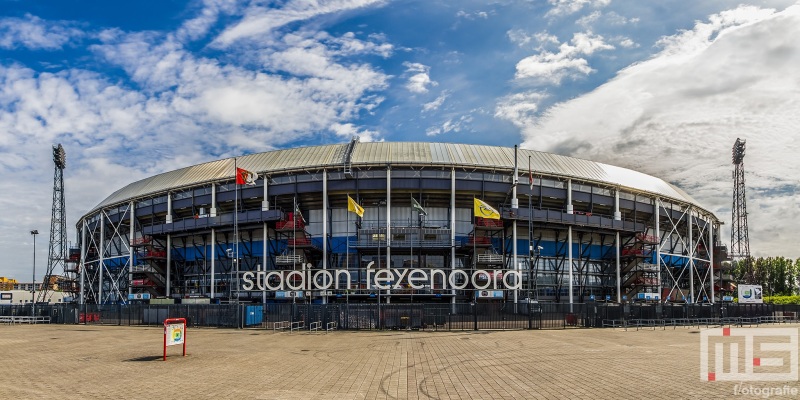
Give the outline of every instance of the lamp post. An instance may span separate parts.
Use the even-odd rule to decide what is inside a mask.
[[[30,231],[30,233],[33,237],[33,265],[32,288],[32,316],[35,316],[35,304],[36,300],[35,296],[36,294],[35,281],[35,256],[36,252],[35,247],[36,237],[39,233],[36,229]]]

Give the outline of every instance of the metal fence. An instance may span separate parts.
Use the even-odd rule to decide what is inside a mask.
[[[418,329],[460,331],[469,330],[546,329],[695,325],[738,325],[798,321],[800,305],[747,304],[686,304],[682,305],[660,304],[616,304],[596,303],[568,304],[546,303],[475,303],[457,304],[435,303],[391,304],[303,304],[238,304],[204,305],[190,304],[166,305],[77,305],[73,304],[37,305],[34,312],[30,305],[0,305],[0,317],[14,316],[49,317],[50,323],[69,324],[92,324],[138,326],[160,326],[166,318],[186,318],[188,326],[205,327],[288,329],[331,328],[349,330]]]

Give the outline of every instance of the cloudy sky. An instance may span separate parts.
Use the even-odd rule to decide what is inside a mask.
[[[0,0],[0,252],[0,275],[30,282],[33,251],[32,228],[41,231],[36,244],[38,280],[46,269],[53,177],[51,146],[60,142],[67,151],[66,187],[69,240],[74,241],[76,219],[122,185],[150,175],[224,157],[303,145],[341,143],[358,134],[364,141],[438,141],[522,147],[580,157],[640,170],[679,185],[729,224],[732,186],[731,147],[737,137],[747,139],[746,171],[751,248],[754,255],[800,257],[800,201],[797,196],[800,169],[800,5],[794,0],[639,1],[635,0],[462,0],[458,1],[322,0],[251,1],[241,0],[144,0],[125,2],[102,0]]]

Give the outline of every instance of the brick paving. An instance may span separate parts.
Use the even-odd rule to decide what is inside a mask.
[[[0,399],[179,398],[252,399],[542,399],[565,398],[625,399],[632,398],[732,398],[736,382],[706,382],[699,379],[700,328],[687,328],[629,331],[617,329],[569,329],[565,330],[449,332],[389,331],[310,333],[275,333],[270,330],[188,329],[187,357],[181,357],[180,346],[169,347],[167,363],[161,360],[163,328],[69,325],[0,325],[0,352],[3,362]],[[800,381],[761,384],[771,387],[787,385],[800,389]]]

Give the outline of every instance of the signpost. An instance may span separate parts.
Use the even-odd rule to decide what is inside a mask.
[[[741,304],[745,304],[750,303],[759,304],[763,303],[763,296],[762,285],[745,285],[743,284],[738,286],[738,302]]]
[[[163,359],[166,362],[167,347],[169,346],[183,344],[183,356],[186,356],[186,318],[169,318],[164,320],[164,336]]]

